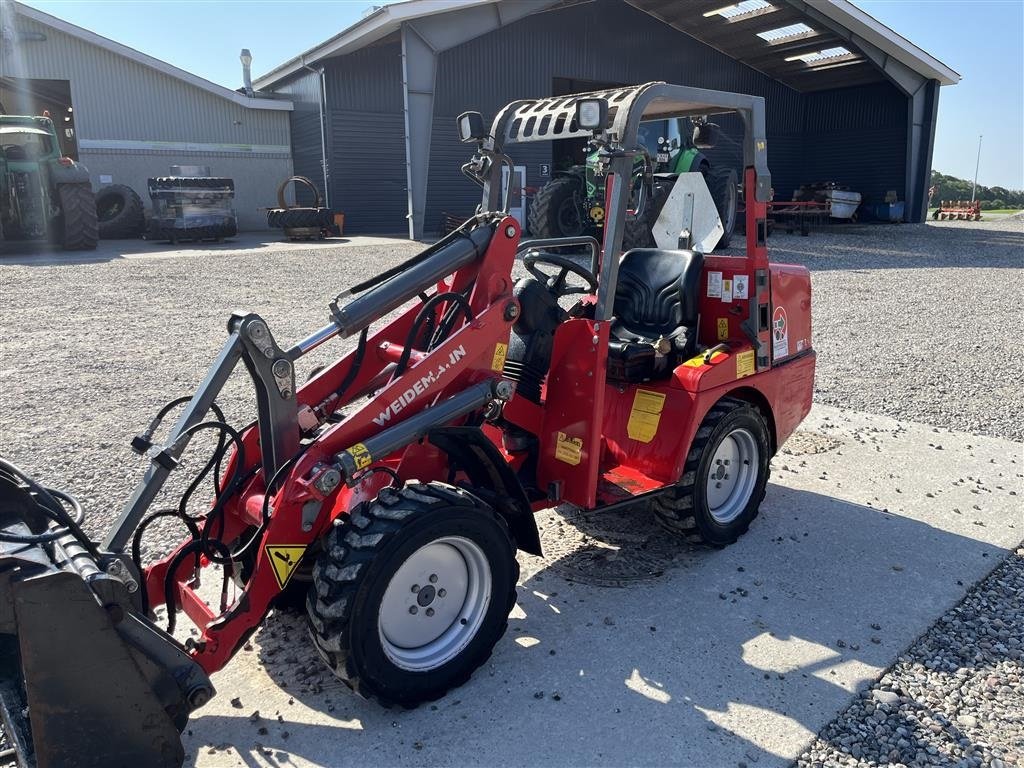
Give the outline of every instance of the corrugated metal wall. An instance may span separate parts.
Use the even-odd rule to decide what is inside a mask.
[[[346,214],[346,231],[355,233],[407,234],[407,177],[406,173],[400,42],[385,41],[345,57],[326,62],[331,207]]]
[[[499,108],[513,99],[551,95],[553,77],[627,84],[655,80],[765,96],[767,105],[768,161],[778,199],[787,199],[801,183],[833,180],[873,196],[893,188],[903,195],[906,159],[907,100],[890,83],[809,94],[799,93],[617,0],[599,0],[530,16],[438,55],[425,230],[436,231],[444,214],[469,215],[480,201],[479,189],[458,172],[472,150],[456,140],[455,117],[465,109],[478,109],[489,123]],[[350,231],[403,232],[406,226],[404,135],[400,44],[392,40],[327,63],[331,137],[332,203],[349,214]],[[552,162],[550,145],[539,143],[512,147],[515,163],[527,166],[527,187],[537,188],[546,182],[539,166]],[[711,153],[713,161],[738,163],[736,122],[721,118],[728,137]],[[398,219],[383,221],[384,209],[400,212]],[[349,176],[362,168],[368,175],[363,178]]]
[[[111,175],[114,181],[131,185],[146,201],[145,177],[167,173],[170,163],[210,165],[214,174],[236,176],[236,207],[241,228],[265,228],[265,214],[257,209],[272,202],[277,181],[291,171],[289,124],[288,112],[249,109],[100,47],[19,15],[16,19],[17,30],[42,34],[46,40],[20,42],[17,57],[0,57],[6,64],[2,76],[69,81],[79,142],[131,141],[150,142],[177,142],[279,146],[279,152],[257,154],[98,148],[81,148],[81,159],[89,168],[95,188],[100,185],[100,174]]]
[[[905,201],[908,99],[889,82],[850,88],[807,94],[805,98],[805,123],[802,171],[804,181],[835,181],[861,193],[866,201],[882,202],[887,191],[895,189],[900,199]],[[778,193],[788,195],[790,189],[776,187]]]
[[[294,109],[290,114],[292,158],[294,174],[307,177],[314,183],[323,198],[325,193],[322,148],[321,115],[321,80],[318,73],[308,71],[275,90],[293,101]],[[299,204],[314,205],[314,197],[303,184],[295,188]]]

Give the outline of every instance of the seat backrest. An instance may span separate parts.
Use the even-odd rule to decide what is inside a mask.
[[[624,254],[620,263],[614,306],[614,315],[626,328],[641,335],[655,337],[669,334],[681,326],[691,328],[697,325],[699,284],[703,265],[703,254],[686,250],[664,250],[653,248],[632,249]]]

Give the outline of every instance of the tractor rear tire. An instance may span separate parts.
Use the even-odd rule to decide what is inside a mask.
[[[87,250],[96,248],[98,237],[98,226],[95,201],[89,182],[83,183],[61,184],[57,187],[61,213],[59,220],[62,247],[66,250]]]
[[[142,199],[131,187],[119,184],[112,184],[103,187],[95,193],[95,202],[97,214],[99,235],[101,239],[138,238],[145,225]]]
[[[581,207],[583,181],[576,176],[560,176],[553,179],[540,189],[534,198],[528,212],[528,226],[533,238],[552,238],[569,237],[592,234],[592,228]]]
[[[723,547],[735,542],[747,529],[758,513],[769,477],[770,442],[766,422],[758,409],[749,403],[727,397],[719,401],[706,415],[695,436],[674,495],[666,494],[652,501],[655,518],[668,530],[691,542]]]
[[[713,250],[723,249],[728,247],[736,227],[738,200],[738,174],[732,167],[727,169],[713,169],[705,175],[723,227],[723,233]]]
[[[335,675],[358,694],[391,705],[410,707],[440,698],[449,690],[464,683],[487,660],[506,629],[508,615],[515,604],[519,567],[515,557],[515,548],[504,520],[489,506],[466,491],[442,483],[413,483],[399,489],[385,488],[372,503],[363,504],[325,536],[322,551],[313,568],[313,585],[307,596],[308,627],[316,649]]]

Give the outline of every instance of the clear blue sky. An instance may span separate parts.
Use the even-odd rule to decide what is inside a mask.
[[[859,6],[963,75],[962,83],[942,89],[933,168],[969,180],[973,175],[979,134],[984,134],[979,183],[1017,189],[1024,188],[1024,0],[856,0]],[[373,0],[262,0],[28,0],[28,4],[233,89],[240,85],[239,50],[248,46],[254,55],[253,71],[257,76],[323,40],[359,19],[374,4]]]

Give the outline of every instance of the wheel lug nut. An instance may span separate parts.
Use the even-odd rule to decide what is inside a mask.
[[[725,480],[728,480],[729,478],[729,474],[725,474],[724,477]]]
[[[438,578],[436,574],[431,574],[429,577],[429,581],[432,583],[436,583],[438,580]]]
[[[720,465],[722,464],[722,460],[720,459],[716,459],[716,465]]]
[[[418,613],[418,607],[414,605],[409,607],[409,613],[414,615]]]
[[[730,461],[729,460],[725,460],[724,463],[725,466],[729,466],[730,465]]]
[[[444,598],[446,595],[446,590],[442,588],[438,590],[437,594],[439,598]]]
[[[716,482],[715,488],[721,488],[721,482]]]
[[[411,589],[412,593],[418,593],[420,590],[420,586],[416,584],[414,584]]]
[[[426,610],[426,614],[428,617],[432,617],[435,613],[433,608],[429,608]]]

